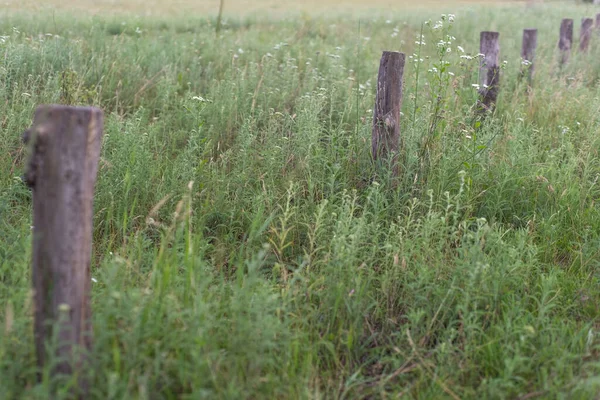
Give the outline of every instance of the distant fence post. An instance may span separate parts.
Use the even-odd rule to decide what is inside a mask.
[[[523,65],[521,75],[527,75],[529,85],[531,85],[533,77],[534,69],[534,63],[535,53],[537,45],[537,29],[524,29],[523,34],[521,56]]]
[[[591,18],[583,18],[581,25],[580,38],[579,49],[583,52],[587,52],[588,50],[594,24],[594,20]]]
[[[376,100],[374,109],[372,137],[372,153],[374,160],[379,160],[391,162],[394,177],[398,175],[398,156],[400,137],[400,112],[403,94],[402,87],[405,62],[405,53],[384,51],[381,58],[378,76],[376,95]]]
[[[570,55],[572,45],[573,35],[573,19],[563,19],[561,23],[560,30],[560,36],[558,45],[560,52],[560,65],[562,66],[568,62]]]
[[[480,100],[480,111],[484,112],[488,110],[492,111],[496,102],[499,89],[500,77],[499,54],[500,50],[499,41],[499,32],[484,32],[480,33],[480,52],[484,55],[480,62],[480,86],[479,90]]]
[[[90,290],[91,281],[90,268],[92,244],[93,198],[103,131],[103,112],[97,108],[48,105],[37,107],[32,126],[24,135],[24,140],[31,147],[25,178],[33,193],[32,275],[34,292],[34,333],[38,365],[43,368],[47,362],[45,344],[55,337],[58,341],[56,355],[60,360],[50,373],[55,374],[77,374],[85,364],[86,358],[85,354],[91,347],[91,323]],[[85,393],[88,385],[80,378],[79,391]]]

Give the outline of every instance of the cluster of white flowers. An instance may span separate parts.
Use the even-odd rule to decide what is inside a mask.
[[[372,81],[368,80],[364,83],[366,84],[359,84],[359,89],[358,87],[359,93],[360,95],[364,95],[366,90],[371,88],[371,82]]]
[[[212,102],[211,100],[204,98],[201,96],[193,96],[192,99],[202,103],[208,103]]]
[[[485,56],[484,54],[480,53],[478,53],[478,54],[474,56],[468,55],[464,55],[464,54],[459,57],[462,59],[471,60],[479,58],[484,58]],[[465,49],[461,50],[464,51],[464,50]]]
[[[433,23],[432,29],[435,31],[440,30],[444,27],[444,22],[448,21],[450,24],[454,23],[456,16],[453,14],[442,14],[440,18],[440,20],[436,21],[434,25]],[[433,21],[429,20],[425,22],[426,27],[427,26],[431,26]]]
[[[424,42],[425,38],[424,36],[419,34],[419,35],[416,36],[417,40],[415,43],[415,44],[419,46],[423,46],[426,45],[425,40]]]
[[[456,37],[450,35],[446,35],[445,39],[440,39],[440,41],[436,44],[440,52],[444,52],[448,53],[452,52],[452,44],[456,39]]]
[[[489,88],[489,86],[485,84],[481,85],[477,84],[472,84],[471,86],[477,90],[478,90],[483,86],[484,90],[485,89]]]
[[[421,63],[424,62],[424,59],[419,57],[417,54],[412,54],[414,55],[408,56],[409,60],[411,60],[416,63],[419,62]]]

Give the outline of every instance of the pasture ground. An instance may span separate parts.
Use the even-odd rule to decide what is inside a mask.
[[[225,0],[224,5],[225,14],[235,18],[251,16],[268,18],[280,17],[297,13],[304,13],[314,16],[330,17],[341,13],[362,15],[375,12],[383,13],[392,11],[397,12],[404,10],[429,10],[434,9],[439,12],[448,12],[448,7],[455,7],[475,5],[483,5],[492,6],[516,4],[524,4],[525,0],[422,0],[418,1],[410,0],[373,0],[368,2],[359,0],[304,0],[300,1],[292,0]],[[175,0],[171,1],[153,0],[127,0],[123,1],[105,0],[94,1],[90,0],[79,1],[73,0],[50,0],[42,2],[34,0],[9,0],[4,2],[5,9],[16,11],[51,13],[59,11],[65,12],[81,12],[89,14],[159,16],[172,15],[179,16],[191,13],[204,16],[216,14],[220,4],[220,0]]]
[[[376,0],[330,14],[315,12],[323,2],[303,2],[305,10],[259,11],[237,17],[229,13],[221,32],[216,36],[214,16],[200,12],[213,3],[198,2],[183,14],[145,2],[95,2],[87,13],[58,1],[44,4],[8,2],[0,21],[0,390],[7,399],[69,398],[73,381],[36,369],[33,343],[30,277],[31,193],[21,180],[25,156],[19,135],[29,126],[36,104],[51,103],[98,105],[105,111],[105,134],[95,196],[93,274],[93,368],[82,372],[91,384],[91,399],[362,399],[366,398],[463,399],[595,399],[600,391],[600,213],[599,109],[600,39],[595,35],[589,55],[574,50],[569,65],[559,69],[555,50],[561,18],[575,18],[577,41],[580,17],[595,15],[596,9],[571,2],[547,3],[528,8],[523,2],[496,3],[378,7]],[[384,166],[373,164],[370,153],[371,117],[379,58],[383,49],[407,52],[402,123],[401,177],[394,187]],[[502,85],[496,113],[482,120],[476,115],[479,31],[497,30],[501,32]],[[521,29],[532,27],[540,30],[535,79],[531,90],[519,78]]]

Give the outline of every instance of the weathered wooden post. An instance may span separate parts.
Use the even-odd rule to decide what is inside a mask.
[[[499,40],[499,32],[487,32],[485,31],[480,33],[480,52],[483,56],[480,61],[480,86],[479,91],[480,99],[479,112],[492,111],[496,102],[499,89],[500,75],[499,55],[500,51]]]
[[[563,19],[561,23],[560,30],[560,36],[558,45],[560,52],[560,65],[562,66],[568,62],[570,55],[572,45],[573,35],[573,19]]]
[[[531,85],[534,71],[534,63],[535,53],[537,45],[537,29],[524,29],[523,34],[521,55],[523,67],[522,65],[521,75],[524,76],[526,75],[528,80],[529,85]]]
[[[404,66],[405,66],[405,53],[384,51],[380,61],[376,94],[376,100],[373,114],[372,147],[372,154],[374,159],[390,162],[392,166],[394,176],[398,176],[398,155],[400,139],[400,112],[403,94],[402,90]]]
[[[72,374],[81,371],[86,359],[85,353],[90,349],[92,336],[90,300],[93,203],[93,198],[103,131],[103,112],[96,108],[49,105],[37,107],[32,127],[24,133],[24,141],[29,144],[30,152],[25,178],[33,193],[32,275],[34,292],[34,333],[38,364],[42,368],[47,362],[45,345],[54,337],[59,341],[56,353],[59,360],[52,374]],[[80,391],[86,392],[86,383],[80,379]]]
[[[583,18],[581,25],[580,38],[579,49],[583,52],[587,52],[588,50],[594,24],[594,20],[591,18]]]
[[[218,35],[221,29],[222,23],[222,18],[224,6],[224,0],[220,0],[219,7],[218,16],[217,18],[215,31],[217,35]]]

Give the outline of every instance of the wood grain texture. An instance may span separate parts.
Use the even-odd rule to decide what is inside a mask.
[[[591,18],[583,18],[581,23],[580,40],[579,47],[580,51],[585,52],[589,51],[589,45],[591,40],[594,24],[594,20]]]
[[[480,87],[479,91],[480,99],[480,111],[493,111],[496,102],[499,89],[500,79],[500,70],[499,59],[500,49],[498,32],[489,32],[485,31],[480,33],[480,53],[484,55],[481,59],[480,64]]]
[[[24,137],[30,146],[30,156],[25,178],[33,193],[33,218],[32,273],[34,293],[34,333],[38,363],[41,367],[47,362],[45,345],[55,334],[59,341],[56,354],[62,361],[57,364],[54,373],[72,374],[85,359],[83,353],[91,347],[90,264],[92,245],[93,200],[103,129],[103,115],[101,110],[94,108],[59,106],[40,106],[36,110],[32,127]]]
[[[560,53],[560,64],[561,66],[565,64],[569,61],[572,46],[573,36],[573,19],[563,19],[561,23],[559,37],[559,41],[558,46]]]
[[[384,51],[380,61],[373,121],[372,140],[372,154],[374,159],[390,163],[393,169],[393,176],[398,175],[398,167],[397,163],[400,138],[400,111],[402,103],[403,90],[402,88],[405,59],[405,53]]]
[[[528,64],[523,66],[521,74],[522,76],[526,76],[530,86],[532,83],[535,67],[534,61],[537,44],[537,29],[525,29],[523,32],[521,55],[522,61]]]

